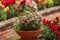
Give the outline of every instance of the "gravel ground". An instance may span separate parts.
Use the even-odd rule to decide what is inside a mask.
[[[50,19],[57,17],[60,17],[60,12],[55,12],[57,13],[52,13],[49,15],[45,14],[47,15],[43,16],[43,18]]]

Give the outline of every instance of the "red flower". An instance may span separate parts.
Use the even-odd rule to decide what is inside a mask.
[[[43,19],[43,23],[46,25],[50,25],[51,24],[51,20],[49,20]]]
[[[57,22],[59,19],[59,17],[56,17]]]
[[[53,23],[53,25],[58,25],[58,21],[56,20],[54,20]]]
[[[16,11],[18,11],[18,7],[17,6],[13,9]]]
[[[57,28],[55,28],[54,32],[56,33],[54,34],[60,35],[60,26],[57,26]]]
[[[11,5],[15,3],[17,1],[15,0],[7,0],[8,5]]]
[[[25,5],[25,0],[24,0],[20,2],[20,4],[22,7],[23,9]]]
[[[56,18],[53,22],[50,20],[43,19],[43,24],[49,27],[51,32],[53,32],[57,35],[60,35],[60,26],[58,24],[59,18],[57,16]]]
[[[7,1],[2,1],[2,5],[7,6]]]
[[[44,25],[48,25],[47,22],[47,20],[45,19],[43,19],[43,23]]]
[[[42,1],[40,0],[38,0],[38,5],[42,5]]]
[[[50,29],[53,33],[55,29],[56,31],[57,27],[55,24],[55,26],[51,25],[50,28]]]
[[[47,24],[50,25],[51,24],[51,20],[47,20]]]
[[[1,3],[2,1],[2,5],[7,6],[9,6],[15,3],[17,1],[15,0],[2,0]]]

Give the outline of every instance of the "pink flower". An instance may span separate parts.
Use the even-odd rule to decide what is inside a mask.
[[[17,6],[13,9],[16,11],[18,11],[18,6]]]
[[[28,23],[31,21],[27,20]]]
[[[33,6],[33,0],[26,0],[26,4],[30,5],[28,6]]]
[[[26,4],[29,5],[29,6],[34,8],[37,9],[37,4],[32,0],[26,0]]]
[[[20,20],[20,23],[23,24],[25,22],[22,20]]]
[[[2,5],[2,9],[6,8],[5,7],[5,5]]]
[[[33,16],[31,19],[32,21],[35,20]]]

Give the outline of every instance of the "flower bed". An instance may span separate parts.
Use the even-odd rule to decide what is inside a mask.
[[[42,22],[43,23],[42,27],[45,29],[44,32],[43,32],[41,37],[45,40],[60,40],[60,29],[59,31],[60,27],[60,18],[58,17],[54,18],[56,19],[46,19],[44,18]]]
[[[0,21],[2,21],[2,22],[0,22],[0,29],[4,29],[4,30],[7,29],[7,30],[12,27],[11,27],[14,24],[14,22],[16,22],[16,19],[18,20],[17,18],[13,18],[14,17],[18,16],[18,14],[20,14],[20,12],[29,11],[30,12],[36,13],[39,14],[39,17],[41,15],[45,17],[47,13],[47,15],[50,15],[51,14],[52,15],[52,13],[54,13],[60,11],[60,6],[57,6],[55,5],[57,7],[49,8],[50,6],[51,5],[51,7],[53,6],[50,4],[50,2],[47,4],[49,6],[48,9],[44,9],[46,6],[45,6],[46,4],[42,5],[39,4],[39,6],[41,6],[40,8],[40,10],[43,10],[38,12],[32,12],[36,10],[35,8],[36,8],[36,6],[35,7],[34,6],[32,8],[30,8],[31,7],[26,5],[26,7],[25,8],[21,9],[21,7],[18,8],[18,7],[15,7],[9,10],[9,8],[12,8],[10,6],[6,6],[5,2],[3,3],[3,6],[2,6],[3,9],[2,9],[3,11],[1,13],[2,16],[1,16],[1,20]],[[4,4],[6,6],[4,9]],[[9,14],[10,12],[12,12],[12,14]],[[3,21],[3,20],[6,20],[6,21]],[[37,10],[39,10],[39,8]],[[10,5],[10,3],[9,4]],[[41,8],[42,7],[42,9]],[[23,10],[23,9],[25,9]],[[17,11],[17,10],[19,10]],[[19,1],[18,1],[19,2]],[[45,2],[44,2],[45,3]],[[8,4],[7,4],[8,5]],[[14,5],[15,5],[15,4]],[[49,4],[49,5],[48,4]],[[59,4],[58,4],[59,5]],[[43,7],[42,6],[43,6]],[[28,8],[28,9],[27,8]],[[30,9],[29,9],[30,8]],[[33,10],[32,9],[33,9]],[[44,9],[44,10],[43,9]],[[0,10],[1,11],[1,10]],[[32,10],[32,11],[31,10]],[[5,13],[5,14],[4,14]],[[11,18],[12,18],[12,19]],[[9,19],[9,20],[8,20]],[[10,25],[11,24],[11,25]],[[0,31],[1,31],[1,30]]]
[[[15,1],[11,0],[1,0],[0,3],[0,21],[8,20],[8,19],[18,16],[20,13],[21,12],[27,11],[31,12],[35,12],[36,10],[39,11],[45,9],[46,6],[46,8],[49,7],[47,8],[54,7],[54,4],[56,7],[55,3],[56,5],[56,1],[54,0],[49,1],[51,0],[45,0],[43,1],[39,0],[35,1],[37,0],[34,1],[34,0],[29,1],[25,0],[27,1],[23,0],[19,0],[21,1],[13,0]],[[59,4],[59,0],[58,1],[58,6]],[[25,5],[25,3],[26,3],[26,4]]]
[[[5,29],[9,30],[7,28],[10,28],[11,29],[10,27],[14,24],[11,24],[12,23],[16,22],[16,20],[17,18],[13,18],[6,21],[0,22],[1,23],[0,26],[2,28],[5,27]],[[43,11],[37,12],[40,15],[47,13],[47,9],[45,9],[45,11],[43,10]],[[48,9],[48,10],[50,10],[49,12],[52,13],[55,10],[56,7]],[[59,6],[58,6],[56,11],[59,10]],[[6,23],[8,26],[6,26]],[[11,25],[9,25],[10,23]],[[7,34],[10,35],[10,34]],[[46,12],[44,13],[44,12]],[[8,27],[6,28],[6,27]],[[52,10],[51,9],[52,9]],[[44,12],[43,11],[44,11]],[[48,13],[49,14],[49,13]],[[14,20],[15,20],[15,21]],[[13,35],[13,34],[12,35]]]

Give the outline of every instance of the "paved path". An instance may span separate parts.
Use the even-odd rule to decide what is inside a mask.
[[[49,15],[45,14],[47,15],[42,18],[51,19],[56,17],[60,17],[60,12],[55,12],[57,13],[52,13]]]
[[[0,40],[12,40],[13,38],[16,39],[18,38],[18,36],[14,30],[12,29],[8,29],[10,30],[7,30],[0,32]]]

